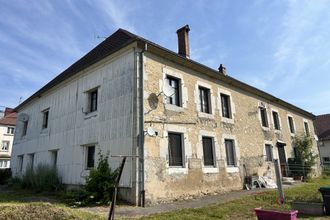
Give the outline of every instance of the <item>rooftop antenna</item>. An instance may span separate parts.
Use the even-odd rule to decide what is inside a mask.
[[[19,99],[19,103],[17,104],[21,104],[22,102],[23,97],[21,96]]]

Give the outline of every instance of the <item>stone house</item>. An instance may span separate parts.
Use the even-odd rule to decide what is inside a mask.
[[[321,165],[329,167],[330,165],[330,114],[326,114],[322,115],[316,116],[314,123],[315,128],[317,136],[318,136],[318,143],[320,159]]]
[[[122,29],[117,31],[47,84],[17,107],[18,117],[12,160],[13,173],[18,176],[23,173],[28,165],[34,167],[39,163],[49,163],[57,167],[64,183],[71,185],[83,184],[90,169],[96,166],[99,151],[110,154],[109,162],[112,167],[117,168],[122,160],[115,155],[130,155],[124,169],[120,185],[121,197],[133,203],[141,205],[208,193],[219,192],[243,188],[244,175],[273,173],[273,158],[280,158],[283,175],[287,175],[287,158],[293,157],[292,137],[298,132],[306,131],[314,135],[313,119],[314,115],[258,89],[237,80],[228,75],[224,66],[220,66],[219,70],[215,70],[190,59],[189,46],[189,27],[185,26],[177,31],[179,52],[176,53]],[[313,148],[317,151],[315,140]]]
[[[0,120],[0,169],[3,169],[10,168],[10,160],[12,149],[14,137],[14,133],[16,121],[16,113],[10,108],[5,108],[5,111],[3,112],[3,116]]]

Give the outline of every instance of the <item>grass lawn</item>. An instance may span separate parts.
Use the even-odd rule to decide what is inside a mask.
[[[275,191],[253,194],[234,201],[218,205],[208,206],[203,208],[193,209],[187,209],[141,218],[146,220],[151,219],[161,220],[176,219],[232,219],[256,219],[253,209],[257,207],[261,207],[266,209],[287,210],[291,210],[290,203],[295,200],[306,201],[322,201],[321,195],[318,191],[320,186],[330,186],[330,178],[319,178],[297,187],[291,188],[285,190],[286,203],[281,206],[277,204],[277,195]],[[104,216],[93,214],[69,207],[64,204],[60,203],[56,197],[47,195],[35,195],[31,193],[19,191],[15,192],[0,192],[0,220],[5,219],[43,219],[47,220],[54,219],[106,219]],[[42,196],[47,202],[33,202]],[[316,218],[302,217],[306,219],[330,219],[325,217],[318,217]]]
[[[318,190],[320,186],[330,186],[330,178],[320,178],[294,188],[285,189],[286,204],[280,206],[277,202],[277,196],[276,191],[271,192],[257,193],[254,195],[247,196],[237,200],[223,204],[210,206],[202,208],[181,210],[164,214],[155,215],[142,218],[148,220],[155,219],[153,220],[184,219],[237,219],[256,219],[253,209],[260,206],[265,209],[282,210],[286,211],[291,210],[290,203],[295,200],[321,202],[322,198]],[[306,219],[329,219],[329,217],[319,217],[315,218],[309,217],[302,217]]]

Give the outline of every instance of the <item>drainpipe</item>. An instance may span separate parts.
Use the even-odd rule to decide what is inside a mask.
[[[145,207],[145,199],[144,178],[144,76],[143,78],[144,72],[144,53],[147,49],[147,45],[145,42],[144,47],[140,53],[139,54],[139,105],[140,103],[139,114],[140,114],[139,121],[139,162],[140,168],[139,167],[140,174],[139,172],[140,178],[140,183],[139,202],[139,206]]]

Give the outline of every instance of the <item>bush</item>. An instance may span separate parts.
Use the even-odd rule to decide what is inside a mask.
[[[61,189],[62,185],[61,180],[58,174],[57,169],[46,164],[38,164],[38,165],[35,169],[29,168],[28,167],[26,171],[22,178],[21,187],[27,189],[32,189],[37,191],[38,192],[46,192],[57,191]]]
[[[9,168],[5,169],[0,169],[0,185],[6,184],[7,182],[11,177],[12,173],[11,174],[11,169]]]

